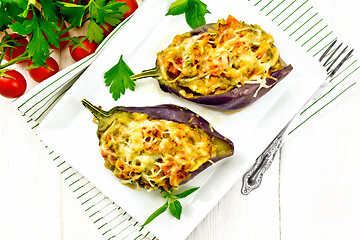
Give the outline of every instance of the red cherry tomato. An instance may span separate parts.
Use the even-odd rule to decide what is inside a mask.
[[[59,66],[55,59],[51,57],[48,57],[46,61],[46,66],[42,66],[37,68],[31,69],[28,70],[31,77],[37,82],[41,82],[53,75],[59,71]],[[30,61],[29,64],[29,66],[34,62]]]
[[[7,48],[4,55],[4,59],[8,61],[9,61],[19,56],[25,52],[27,44],[28,44],[28,40],[24,37],[15,33],[9,35],[11,39],[16,39],[16,42],[20,44],[22,44],[22,46],[15,46],[12,48]],[[26,60],[22,61],[19,61],[18,63],[26,61]]]
[[[123,2],[127,4],[125,5],[129,7],[129,10],[123,15],[123,19],[122,20],[126,19],[128,17],[138,8],[138,4],[137,4],[136,0],[115,0],[118,2]]]
[[[8,98],[15,98],[19,97],[24,94],[26,90],[27,84],[25,79],[22,74],[15,70],[8,70],[3,73],[0,73],[1,74],[0,81],[0,95],[1,95]]]
[[[113,26],[105,22],[104,24],[100,26],[103,30],[103,34],[104,38],[109,35],[112,30],[113,30]]]
[[[94,41],[93,41],[90,43],[88,39],[84,39],[82,42],[86,49],[85,49],[80,46],[73,47],[75,46],[73,45],[72,44],[69,48],[70,54],[72,58],[76,61],[78,61],[90,55],[95,52],[95,51],[98,46],[98,44]],[[82,36],[77,37],[80,39],[84,37]]]

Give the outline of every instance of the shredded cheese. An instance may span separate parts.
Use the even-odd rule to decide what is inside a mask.
[[[209,136],[201,129],[197,127],[170,121],[153,119],[144,114],[139,113],[119,112],[112,117],[112,122],[106,130],[100,135],[100,151],[105,160],[105,166],[113,171],[116,176],[122,179],[124,183],[147,188],[153,190],[160,187],[166,190],[177,187],[179,183],[188,178],[192,172],[199,168],[203,163],[216,156],[216,149]]]
[[[180,91],[178,92],[185,97],[204,96],[217,94],[227,92],[234,88],[250,83],[253,84],[260,84],[258,88],[267,88],[266,82],[266,78],[272,78],[270,74],[283,68],[279,56],[279,51],[274,45],[274,41],[272,36],[264,31],[257,25],[251,25],[238,21],[230,15],[227,20],[221,20],[214,26],[215,30],[211,29],[207,32],[193,36],[189,33],[175,36],[171,45],[164,50],[158,53],[157,60],[161,74],[161,81]]]

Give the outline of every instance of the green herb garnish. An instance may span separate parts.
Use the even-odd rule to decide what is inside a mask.
[[[123,57],[121,54],[119,62],[104,74],[105,82],[105,84],[108,88],[110,85],[110,93],[112,93],[112,96],[114,100],[118,100],[120,98],[121,94],[124,94],[126,89],[131,89],[129,90],[134,91],[135,87],[135,82],[129,77],[133,75],[135,75],[134,74],[127,64],[123,61]]]
[[[142,226],[144,226],[148,224],[157,217],[164,212],[169,208],[171,214],[175,217],[180,220],[182,211],[182,206],[178,199],[181,199],[186,197],[192,193],[199,189],[199,187],[195,187],[197,188],[192,188],[183,192],[179,194],[173,194],[171,190],[171,192],[161,191],[165,193],[164,194],[163,198],[167,200],[166,201],[165,204],[158,209],[148,217],[148,218]]]
[[[20,35],[27,35],[32,34],[28,45],[26,51],[28,53],[28,57],[32,59],[35,63],[33,67],[37,67],[45,65],[46,60],[50,55],[50,48],[49,44],[53,44],[55,47],[59,47],[59,41],[57,33],[54,31],[59,31],[60,29],[55,23],[49,20],[39,17],[35,13],[32,19],[27,19],[21,23],[22,22],[15,22],[10,26],[14,32],[16,32]],[[47,39],[45,38],[44,34],[46,35]]]
[[[211,12],[207,10],[207,5],[201,1],[199,0],[176,0],[176,1],[172,3],[166,15],[179,15],[185,13],[185,15],[186,21],[191,28],[194,29],[198,27],[206,24],[205,15],[206,13],[210,13]]]
[[[75,27],[81,27],[85,22],[89,22],[87,29],[86,36],[90,42],[94,41],[99,44],[104,38],[104,32],[101,26],[105,23],[115,26],[119,24],[122,20],[123,16],[129,9],[125,2],[121,2],[114,0],[84,0],[79,3],[74,3],[74,1],[67,2],[60,0],[0,0],[0,31],[10,30],[24,36],[28,35],[30,38],[24,54],[14,59],[9,63],[0,66],[1,69],[22,60],[29,59],[34,63],[28,69],[46,66],[46,60],[52,52],[51,47],[59,48],[59,42],[72,40],[66,37],[60,39],[60,36]],[[57,24],[63,25],[65,20],[68,26],[62,30]],[[6,46],[2,46],[2,51]]]
[[[73,26],[80,26],[84,23],[83,18],[88,12],[89,16],[88,20],[90,20],[86,35],[90,42],[94,41],[97,43],[99,43],[104,39],[103,30],[99,27],[105,22],[113,26],[115,26],[120,23],[123,16],[129,8],[124,2],[113,1],[97,0],[91,0],[85,5],[76,4],[72,3],[58,2],[57,3],[61,8],[61,12],[68,20]]]

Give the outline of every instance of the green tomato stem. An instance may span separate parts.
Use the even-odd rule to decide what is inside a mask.
[[[73,24],[72,26],[71,24],[70,26],[63,30],[58,32],[58,34],[59,36],[65,33],[74,28]]]
[[[91,17],[89,17],[87,18],[82,21],[83,23],[91,19]]]
[[[23,54],[5,63],[1,65],[0,64],[0,69],[6,68],[7,67],[19,61],[30,59],[31,58],[29,58],[27,53],[23,53]],[[2,54],[1,59],[2,61],[3,56]]]

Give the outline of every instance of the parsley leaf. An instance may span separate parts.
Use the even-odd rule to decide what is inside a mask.
[[[32,25],[32,21],[30,20],[26,20],[22,23],[18,22],[15,22],[12,24],[10,26],[14,32],[16,32],[21,35],[30,35],[33,30]]]
[[[103,32],[104,32],[100,26],[92,19],[90,19],[90,20],[87,31],[86,36],[89,40],[91,43],[93,40],[97,43],[101,42],[104,37]]]
[[[49,44],[46,40],[43,34],[40,30],[40,28],[37,21],[34,25],[35,27],[32,33],[32,37],[28,44],[27,49],[29,55],[33,62],[34,62],[33,67],[36,67],[40,66],[45,65],[46,59],[50,56],[49,49],[50,49]]]
[[[42,31],[45,35],[47,38],[49,43],[54,45],[57,49],[59,46],[59,37],[55,31],[60,31],[60,27],[58,26],[53,22],[40,18],[38,20]]]
[[[135,75],[134,74],[127,64],[123,61],[123,56],[121,55],[119,62],[115,65],[108,71],[104,74],[105,82],[106,87],[110,86],[110,93],[112,93],[112,96],[114,100],[118,100],[120,98],[121,94],[124,94],[126,89],[130,89],[130,90],[134,91],[135,87],[135,82],[129,78],[131,77],[129,76]]]
[[[84,17],[87,6],[79,5],[71,3],[59,2],[58,3],[58,4],[61,8],[60,12],[62,13],[73,26],[80,27],[82,24],[83,17]]]
[[[54,31],[59,31],[60,29],[55,23],[45,19],[38,17],[35,14],[31,20],[26,20],[22,23],[16,22],[11,25],[10,26],[14,32],[16,32],[20,35],[26,35],[31,34],[30,40],[26,50],[28,53],[29,58],[31,58],[34,63],[31,68],[35,67],[44,66],[47,58],[50,56],[50,48],[49,43],[54,44],[57,48],[59,45],[59,41],[57,33]],[[48,40],[47,41],[44,35],[45,34]]]
[[[89,39],[90,43],[93,40],[98,43],[103,39],[103,32],[100,26],[105,22],[109,23],[110,25],[114,26],[121,22],[121,19],[124,13],[127,11],[128,7],[124,7],[126,3],[122,2],[112,1],[107,2],[103,0],[90,1],[89,6],[90,22],[91,26],[88,27],[88,31],[86,35]]]
[[[39,0],[40,3],[42,7],[43,14],[45,19],[52,20],[50,21],[56,22],[58,21],[57,10],[53,0]]]
[[[7,27],[7,26],[13,22],[18,21],[21,19],[18,15],[20,15],[24,10],[22,7],[26,8],[27,5],[20,7],[17,3],[11,2],[6,2],[0,1],[0,31],[4,31]]]
[[[211,11],[207,10],[207,5],[201,1],[199,0],[177,0],[171,4],[168,11],[165,15],[179,15],[185,13],[185,15],[186,21],[191,28],[194,29],[198,27],[206,24],[205,15],[207,13],[211,13],[209,12]]]
[[[114,26],[120,23],[123,16],[130,8],[127,6],[125,2],[110,1],[107,5],[103,6],[105,7],[103,8],[106,14],[104,16],[104,22],[105,22],[113,26]]]

